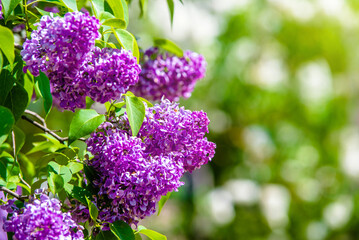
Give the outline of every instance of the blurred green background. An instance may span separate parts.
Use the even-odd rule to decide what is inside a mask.
[[[173,195],[159,216],[154,216],[141,223],[168,235],[169,240],[202,239],[229,239],[258,240],[307,239],[312,240],[333,239],[340,240],[359,239],[359,113],[358,109],[359,67],[359,0],[204,0],[176,2],[174,22],[171,29],[166,1],[149,1],[149,10],[145,19],[137,19],[138,9],[135,1],[131,4],[132,18],[130,30],[139,36],[139,46],[149,47],[153,36],[167,37],[185,49],[190,49],[204,55],[208,62],[207,77],[199,82],[191,98],[180,102],[190,110],[206,110],[211,121],[209,139],[217,144],[216,155],[212,162],[184,179],[186,185]]]
[[[185,0],[183,5],[176,1],[174,22],[172,28],[165,0],[149,0],[147,16],[139,20],[138,2],[134,0],[131,5],[131,17],[129,30],[136,35],[140,47],[146,48],[151,46],[153,37],[167,38],[174,41],[184,49],[189,49],[203,54],[208,62],[207,77],[198,83],[192,97],[180,103],[190,110],[206,110],[211,121],[208,138],[217,144],[216,154],[211,163],[183,178],[186,183],[166,204],[159,216],[154,216],[140,223],[145,226],[165,234],[169,240],[219,240],[224,239],[239,240],[330,240],[344,240],[359,239],[359,111],[358,104],[359,80],[359,0]],[[73,113],[69,112],[63,114],[53,109],[49,117],[48,127],[52,129],[62,129],[65,136]],[[34,110],[43,109],[40,100],[29,108]],[[29,125],[21,120],[18,124],[25,130]],[[31,143],[33,134],[26,136]],[[24,152],[32,146],[25,146]]]

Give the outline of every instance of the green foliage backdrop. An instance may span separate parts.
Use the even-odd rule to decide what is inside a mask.
[[[173,29],[162,24],[161,17],[148,16],[148,24],[131,27],[146,29],[148,33],[163,33],[185,46],[194,47],[205,55],[209,63],[207,78],[198,84],[191,99],[182,101],[188,108],[206,110],[211,120],[209,138],[217,144],[216,155],[209,168],[202,169],[191,178],[186,179],[186,186],[178,193],[173,194],[160,216],[149,220],[157,228],[167,228],[166,235],[171,239],[299,239],[358,239],[359,151],[358,107],[359,67],[359,10],[357,1],[266,1],[262,0],[244,1],[202,1],[198,0],[176,5]],[[167,13],[158,9],[158,15]],[[173,217],[170,211],[179,213]],[[142,42],[148,38],[144,34]]]

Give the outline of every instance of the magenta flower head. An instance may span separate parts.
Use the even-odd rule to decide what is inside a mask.
[[[194,89],[196,82],[205,76],[206,66],[206,61],[202,55],[189,51],[185,51],[183,57],[172,56],[167,53],[165,54],[160,54],[158,48],[150,48],[145,52],[141,62],[142,70],[138,84],[137,84],[129,90],[135,93],[135,94],[150,100],[159,100],[164,97],[172,101],[178,101],[180,97],[189,98]]]
[[[82,231],[83,227],[76,224],[71,217],[70,213],[65,213],[61,211],[61,205],[59,200],[55,199],[50,199],[46,194],[41,194],[40,199],[36,199],[29,203],[25,204],[24,208],[18,209],[11,201],[9,205],[3,208],[13,215],[5,222],[3,227],[6,232],[14,232],[14,239],[29,240],[61,239],[68,240],[83,240],[84,236]]]
[[[150,156],[144,153],[145,147],[140,138],[131,136],[125,131],[118,128],[111,123],[107,122],[100,126],[98,130],[87,140],[88,149],[95,157],[87,163],[98,172],[99,178],[92,183],[99,188],[99,193],[96,200],[96,203],[100,211],[99,216],[100,219],[107,222],[113,222],[117,220],[123,220],[129,223],[137,224],[139,220],[151,215],[156,211],[156,204],[162,196],[172,191],[176,191],[183,183],[179,181],[183,173],[183,168],[172,160],[170,156]]]
[[[31,34],[31,39],[27,39],[24,44],[21,54],[26,64],[23,71],[29,70],[34,76],[38,76],[40,70],[47,74],[54,72],[67,72],[69,77],[75,75],[78,70],[87,60],[88,55],[95,47],[95,39],[99,38],[100,35],[98,31],[100,26],[99,22],[96,18],[80,12],[68,12],[63,18],[57,17],[43,16],[37,26],[37,30],[34,30]]]
[[[144,140],[146,153],[152,155],[171,155],[178,164],[182,165],[185,171],[191,172],[194,170],[209,162],[214,156],[216,145],[212,142],[208,141],[205,135],[208,131],[209,120],[206,113],[202,111],[196,111],[192,112],[181,107],[177,104],[166,99],[162,99],[160,103],[152,107],[146,109],[146,117],[138,135],[138,136]]]
[[[24,71],[29,70],[34,76],[38,76],[40,71],[44,72],[49,78],[53,97],[60,103],[60,107],[72,110],[85,107],[85,95],[86,89],[81,89],[79,86],[82,81],[82,77],[81,70],[87,62],[91,52],[95,47],[95,41],[100,35],[98,31],[100,25],[98,20],[86,13],[76,12],[66,13],[63,18],[57,17],[43,16],[38,24],[38,28],[31,33],[31,39],[27,39],[24,44],[21,54],[26,64]]]
[[[97,102],[104,103],[112,99],[119,99],[123,93],[127,92],[130,87],[138,82],[139,76],[141,70],[136,58],[132,55],[130,51],[106,48],[102,49],[96,48],[91,56],[91,58],[85,68],[83,74],[83,86],[80,87],[87,90],[87,95]]]
[[[176,191],[183,183],[179,181],[185,171],[191,172],[209,161],[214,156],[215,144],[207,140],[204,136],[208,131],[209,120],[204,112],[192,112],[178,107],[178,104],[163,99],[161,103],[146,109],[146,118],[137,137],[131,136],[130,128],[126,115],[112,121],[103,123],[87,141],[88,151],[94,155],[93,159],[88,161],[88,165],[92,166],[97,171],[99,178],[92,183],[100,190],[95,203],[100,208],[99,218],[107,222],[112,222],[118,220],[123,220],[127,222],[136,224],[141,219],[153,214],[156,209],[156,203],[169,192]]]
[[[44,72],[50,80],[51,90],[54,100],[61,108],[68,109],[73,111],[77,108],[84,108],[86,96],[90,97],[97,102],[104,103],[110,100],[118,99],[133,85],[138,82],[140,69],[136,59],[130,51],[106,48],[102,49],[95,47],[95,41],[100,35],[98,31],[100,25],[98,20],[87,13],[75,12],[66,14],[63,18],[57,17],[43,16],[38,24],[38,29],[32,32],[31,39],[27,39],[24,44],[21,54],[26,64],[24,71],[29,70],[34,76],[38,76],[40,71]]]

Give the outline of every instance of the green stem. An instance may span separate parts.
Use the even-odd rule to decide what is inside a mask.
[[[23,0],[24,11],[25,15],[26,29],[27,33],[28,31],[29,33],[30,29],[28,18],[27,2],[27,0]]]

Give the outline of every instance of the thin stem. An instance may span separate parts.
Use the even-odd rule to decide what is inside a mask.
[[[68,140],[68,137],[64,137],[64,138],[59,136],[53,131],[49,129],[45,126],[44,126],[37,122],[31,119],[24,115],[22,115],[22,119],[26,120],[27,121],[37,127],[44,131],[46,133],[50,134],[52,136],[61,143],[63,144],[64,142]],[[84,138],[79,138],[78,140],[85,142],[87,140]]]
[[[25,0],[23,0],[23,3],[25,14],[26,30],[28,32],[30,29],[30,27],[28,19],[28,14],[27,5],[27,1]]]
[[[31,186],[25,181],[21,175],[20,173],[19,176],[20,179],[23,183],[24,184],[30,189],[30,193],[31,191]]]
[[[29,198],[29,196],[24,195],[20,195],[2,186],[0,186],[0,191],[2,191],[11,195],[19,200],[24,201],[24,200]]]
[[[25,112],[25,113],[30,115],[36,118],[42,122],[43,126],[47,127],[46,123],[44,118],[43,118],[35,112],[31,111],[26,109]]]
[[[16,132],[12,131],[12,139],[13,153],[14,159],[16,163],[17,161],[16,146],[16,144],[15,133]]]
[[[63,144],[68,138],[63,138],[59,136],[45,126],[44,126],[37,122],[31,119],[24,115],[22,115],[22,119],[23,119],[34,125],[42,130],[46,133],[50,134],[52,136],[61,143]]]
[[[27,12],[29,13],[33,16],[37,18],[35,19],[40,19],[37,15],[30,11]]]

